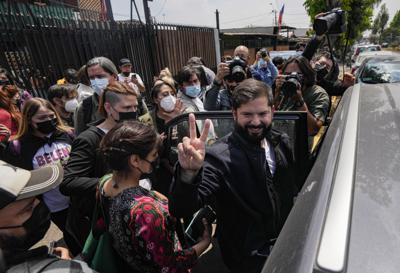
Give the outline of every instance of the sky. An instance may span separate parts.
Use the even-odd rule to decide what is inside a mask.
[[[215,12],[217,8],[220,13],[220,29],[243,27],[251,25],[256,26],[269,26],[273,25],[274,15],[273,10],[277,10],[277,17],[283,4],[285,4],[283,19],[284,24],[300,28],[305,28],[310,26],[310,22],[303,4],[304,0],[222,0],[153,0],[149,5],[152,16],[155,16],[157,22],[163,22],[177,24],[214,27],[216,26]],[[111,0],[115,20],[126,20],[130,18],[130,0]],[[381,4],[385,3],[389,11],[390,21],[397,10],[400,10],[400,0],[382,0]],[[143,4],[143,0],[136,0],[141,18],[144,22]],[[135,9],[133,12],[133,18],[138,19]],[[374,9],[376,14],[379,10],[379,7]]]

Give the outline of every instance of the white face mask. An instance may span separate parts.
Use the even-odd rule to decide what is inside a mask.
[[[71,113],[75,111],[78,106],[78,104],[79,104],[77,99],[75,99],[77,98],[66,101],[65,105],[64,107],[66,111]]]
[[[167,112],[172,112],[174,110],[176,102],[176,98],[174,96],[170,95],[167,96],[161,99],[160,103],[160,107]]]
[[[101,96],[101,95],[103,91],[107,86],[109,83],[108,78],[95,78],[90,80],[91,84],[91,86],[94,90],[97,95]]]

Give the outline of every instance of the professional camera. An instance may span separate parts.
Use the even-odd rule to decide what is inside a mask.
[[[246,77],[246,62],[242,59],[239,57],[237,56],[233,58],[233,60],[225,62],[229,65],[230,73],[229,75],[225,76],[225,79],[231,81],[239,82],[243,81]]]
[[[302,75],[301,75],[296,72],[292,72],[291,74],[286,76],[285,78],[285,82],[283,83],[281,88],[282,92],[285,97],[291,97],[296,94],[299,85],[300,87],[303,80]]]
[[[345,32],[346,28],[345,21],[345,13],[342,9],[338,8],[335,8],[330,11],[323,16],[315,19],[313,26],[313,28],[317,35],[330,34],[339,34],[343,32]]]
[[[264,58],[268,56],[269,54],[268,55],[268,50],[266,48],[262,48],[259,52],[262,58]]]

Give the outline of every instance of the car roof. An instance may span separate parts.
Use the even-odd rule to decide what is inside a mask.
[[[366,52],[360,53],[356,60],[355,65],[357,67],[361,66],[362,64],[363,63],[367,62],[372,59],[381,59],[393,57],[394,58],[400,58],[400,54],[396,52],[388,51],[374,51],[370,52]]]
[[[400,261],[397,256],[400,251],[400,216],[399,212],[400,204],[400,96],[400,83],[367,85],[360,83],[359,88],[360,96],[358,108],[357,141],[353,199],[348,248],[347,272],[398,272]]]
[[[360,53],[358,57],[365,56],[389,56],[396,55],[400,56],[400,54],[396,52],[390,51],[366,51],[368,52],[364,52]]]

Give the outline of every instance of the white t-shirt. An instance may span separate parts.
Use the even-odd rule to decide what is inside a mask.
[[[135,73],[129,73],[131,74],[127,77],[126,77],[122,73],[118,74],[118,80],[121,82],[127,82],[136,92],[140,92],[140,91],[137,85],[133,83],[131,77],[133,76],[131,75],[136,75],[136,79],[138,80],[139,84],[144,85],[142,80],[140,76],[141,75],[139,75]]]
[[[266,159],[268,163],[269,168],[272,175],[272,177],[275,173],[276,167],[276,163],[274,150],[270,148],[271,144],[265,139],[264,140],[264,147],[265,151]]]
[[[57,164],[61,163],[64,167],[69,158],[70,153],[71,149],[71,145],[61,142],[54,142],[50,144],[46,144],[37,151],[33,158],[33,169],[38,169],[45,166],[53,164]],[[52,213],[60,211],[65,209],[69,207],[69,197],[65,196],[59,191],[59,186],[43,194],[43,200],[44,202]]]

